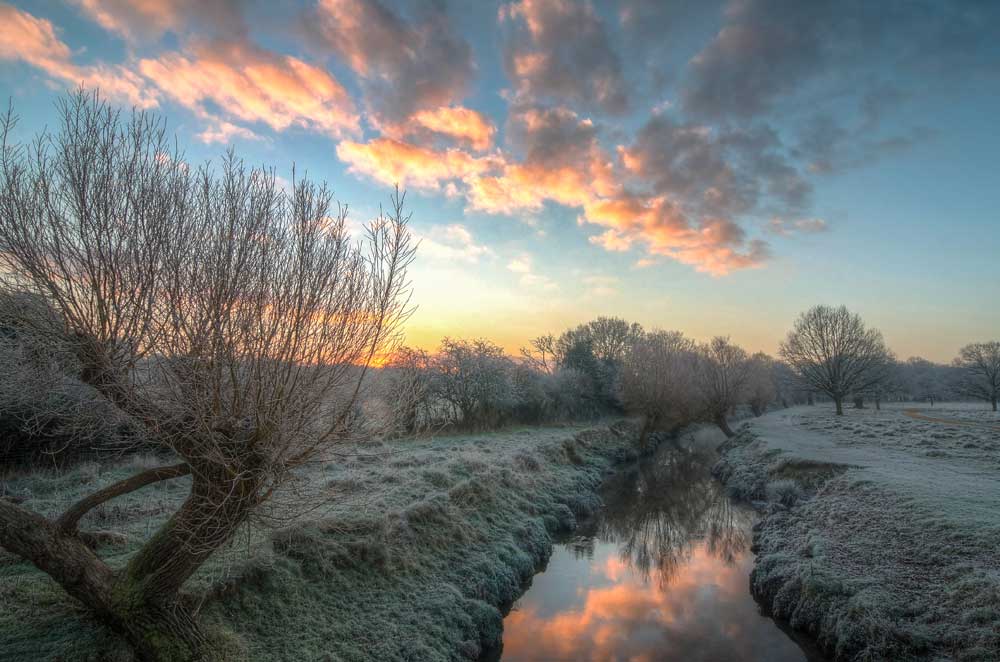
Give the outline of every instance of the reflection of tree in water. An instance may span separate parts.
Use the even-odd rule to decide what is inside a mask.
[[[694,547],[702,542],[710,554],[730,565],[747,549],[749,542],[750,515],[747,510],[735,507],[709,472],[715,457],[710,452],[664,447],[652,458],[612,478],[604,491],[605,508],[594,523],[596,538],[620,545],[623,559],[647,577],[655,571],[661,584],[669,583],[679,568],[689,560]],[[589,555],[584,541],[579,538],[573,548],[580,555]]]

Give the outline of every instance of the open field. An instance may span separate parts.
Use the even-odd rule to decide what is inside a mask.
[[[202,568],[190,587],[192,598],[233,659],[304,660],[442,660],[475,658],[484,645],[495,644],[501,632],[501,607],[513,601],[551,551],[551,533],[573,527],[577,516],[591,512],[599,502],[596,491],[605,472],[615,463],[636,457],[636,429],[628,423],[592,428],[577,426],[512,429],[497,433],[368,444],[310,472],[306,493],[325,504],[292,524],[250,530]],[[127,660],[132,656],[127,646],[92,621],[83,610],[68,605],[60,587],[30,565],[5,554],[0,561],[0,660]],[[101,555],[119,567],[187,493],[187,479],[163,482],[127,496],[89,514],[82,527],[87,530],[110,530]],[[5,477],[7,494],[48,515],[83,492],[125,476],[144,460],[138,459],[111,466],[86,464],[61,474],[43,471]],[[288,493],[286,499],[300,499],[299,493]]]
[[[768,514],[756,528],[754,542],[758,557],[750,583],[757,599],[795,627],[809,631],[838,659],[933,659],[994,660],[1000,658],[1000,456],[1000,433],[996,414],[981,406],[944,403],[932,408],[926,405],[890,405],[881,410],[849,410],[838,418],[829,406],[799,407],[772,413],[754,421],[723,446],[724,457],[715,469],[733,494],[754,501]]]

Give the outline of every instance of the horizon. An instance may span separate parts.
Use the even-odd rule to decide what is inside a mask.
[[[972,2],[940,4],[803,3],[750,0],[708,4],[687,12],[652,2],[492,2],[472,4],[338,0],[299,2],[290,11],[256,2],[168,0],[132,6],[122,0],[76,0],[64,3],[0,2],[0,86],[21,119],[15,138],[26,139],[53,122],[58,95],[82,83],[119,105],[144,107],[164,117],[192,162],[218,158],[230,144],[250,163],[267,163],[288,180],[293,166],[329,183],[357,224],[374,216],[397,182],[405,190],[420,248],[411,274],[417,311],[406,326],[407,344],[433,351],[443,337],[491,339],[513,355],[534,336],[560,332],[601,315],[621,317],[649,328],[677,329],[698,340],[725,334],[749,350],[773,354],[798,314],[816,304],[845,305],[881,332],[901,360],[914,356],[949,364],[964,344],[996,338],[1000,318],[995,299],[1000,278],[995,157],[1000,141],[989,120],[1000,113],[1000,46],[989,30],[1000,18],[1000,5]]]

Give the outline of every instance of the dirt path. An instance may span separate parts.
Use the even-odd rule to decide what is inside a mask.
[[[959,426],[983,426],[988,428],[1000,430],[1000,424],[996,424],[987,422],[969,421],[964,421],[953,419],[936,418],[924,415],[918,409],[907,409],[902,413],[911,418],[926,421]]]

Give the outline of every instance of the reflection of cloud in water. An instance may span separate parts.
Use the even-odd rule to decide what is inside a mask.
[[[592,660],[596,661],[721,660],[804,660],[804,655],[772,621],[761,616],[748,591],[750,513],[729,503],[709,474],[711,455],[671,451],[613,478],[606,487],[603,515],[584,527],[573,541],[556,549],[547,571],[535,579],[534,585],[505,620],[503,660]]]

